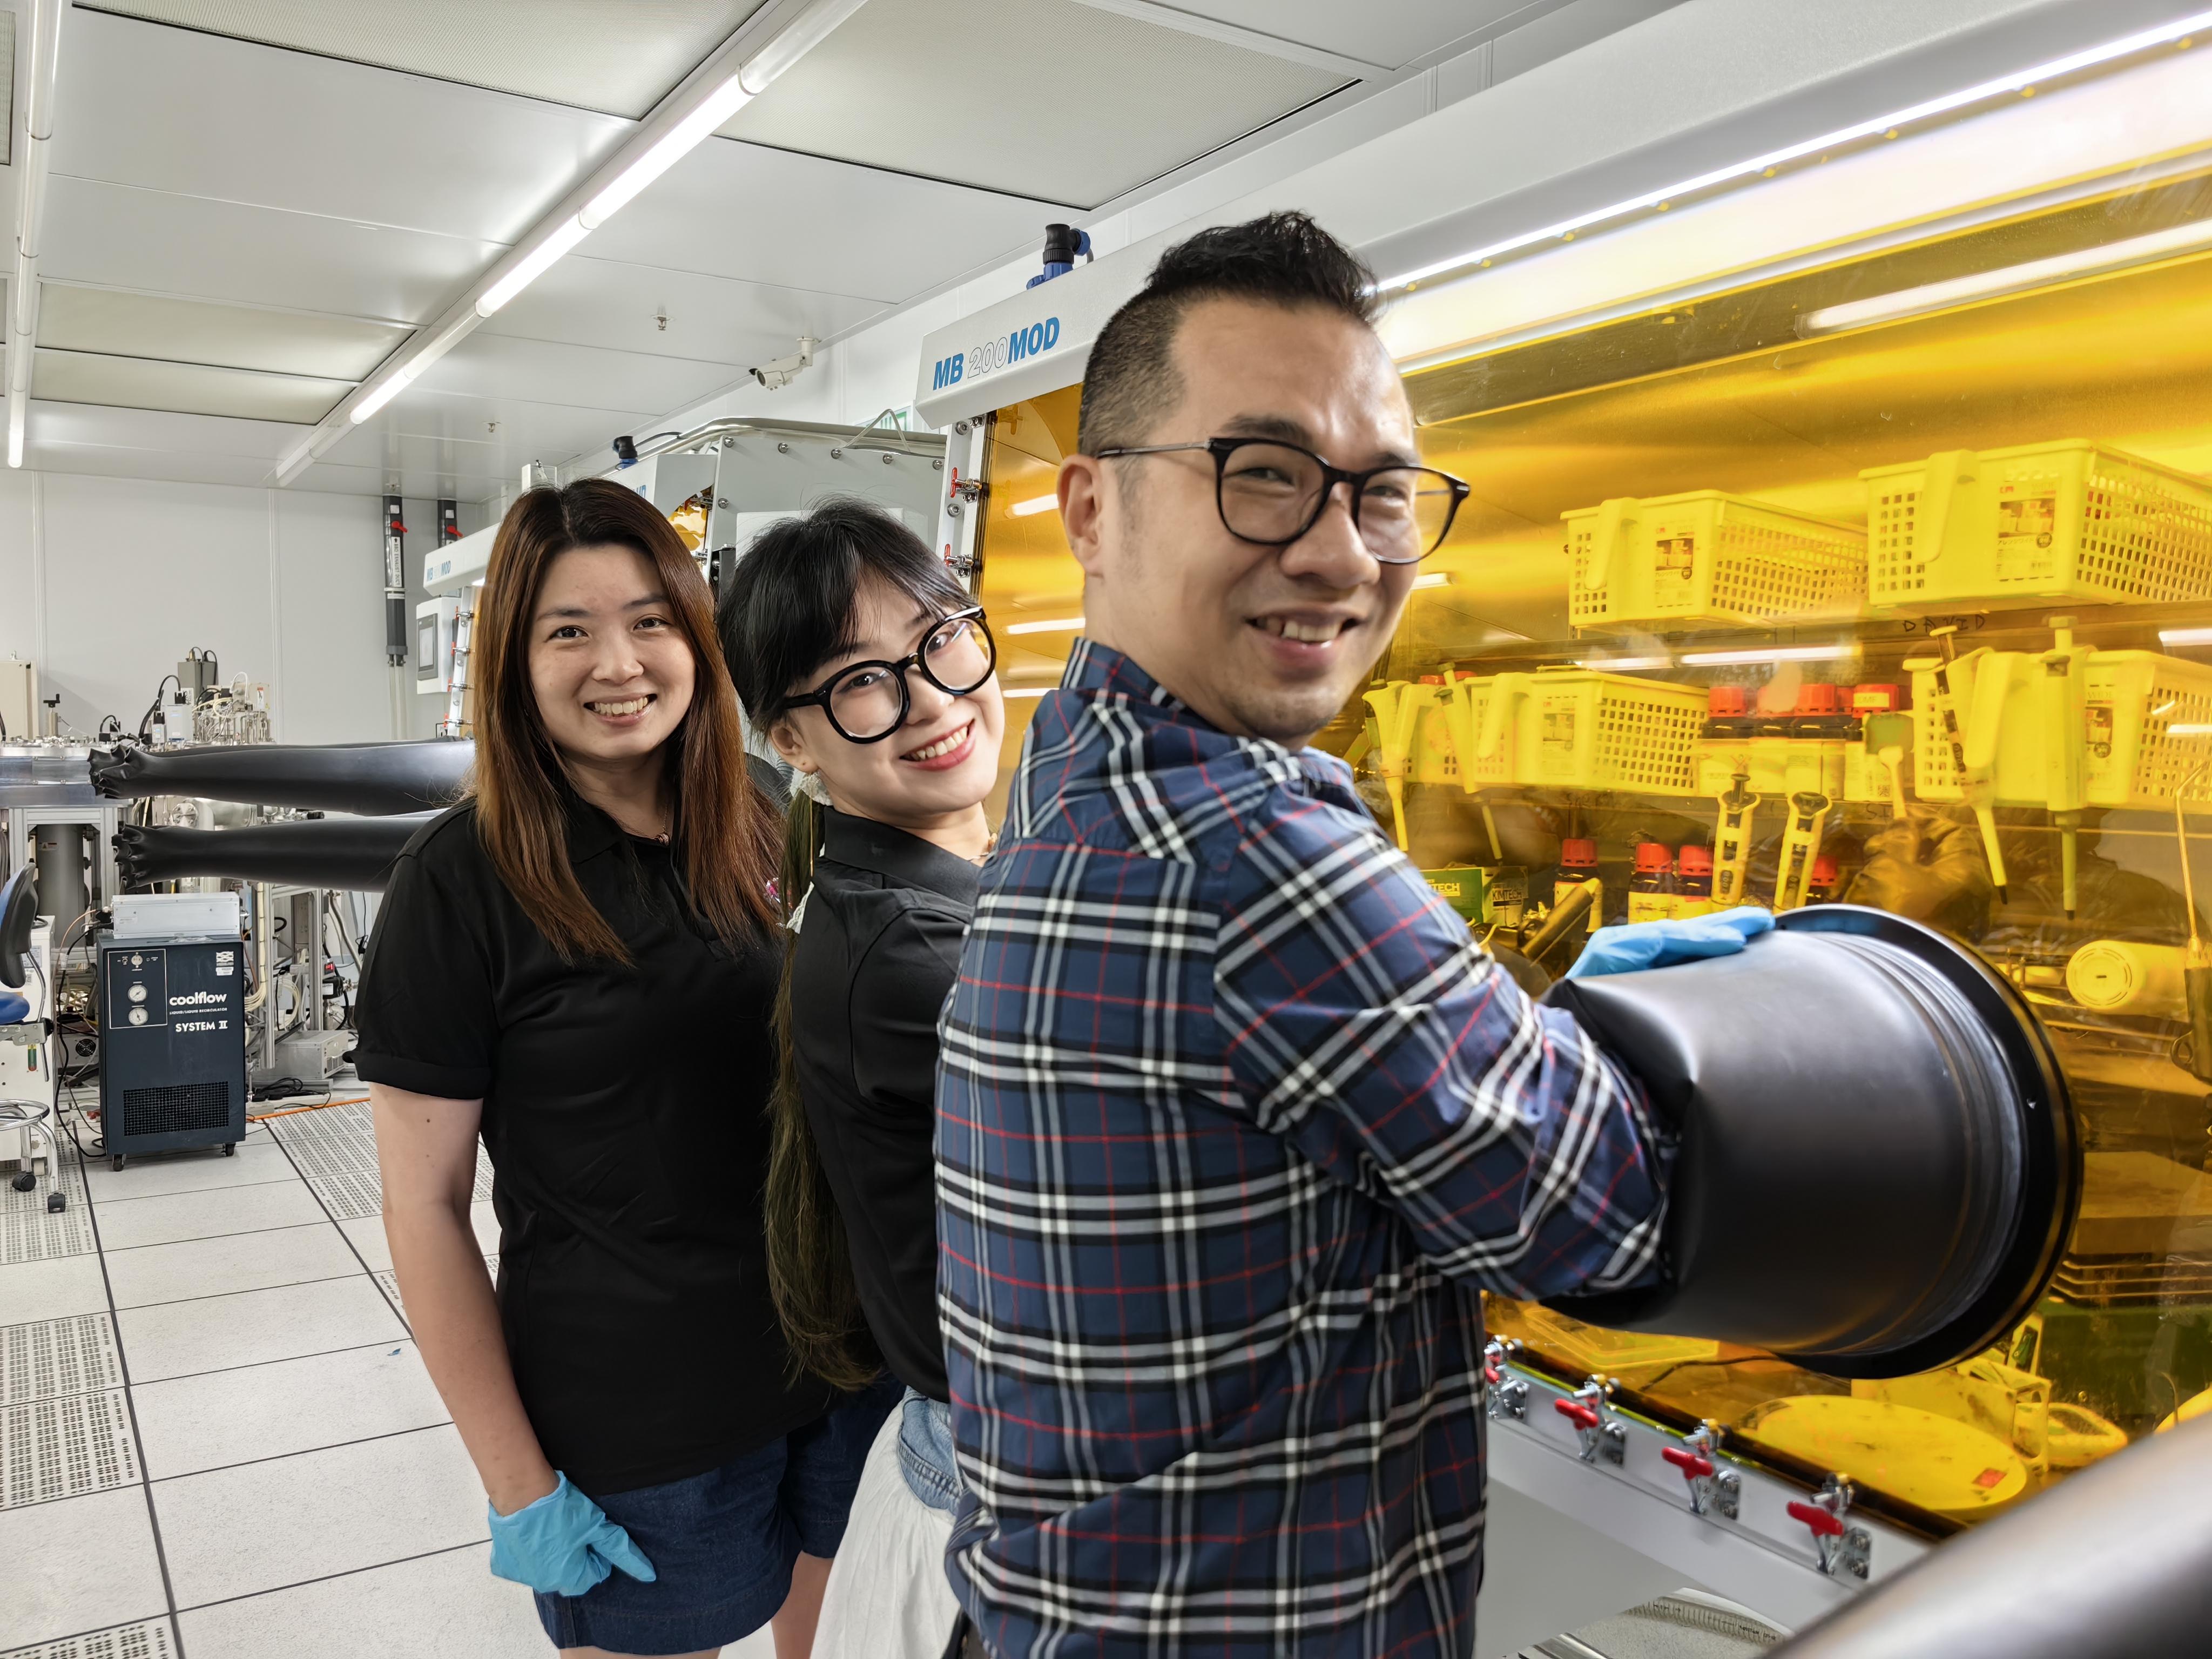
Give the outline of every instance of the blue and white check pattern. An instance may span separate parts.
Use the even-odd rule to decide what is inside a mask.
[[[1082,641],[1033,722],[941,1032],[938,1139],[939,1297],[964,1498],[948,1556],[954,1586],[994,1653],[1015,1656],[1467,1655],[1484,1523],[1479,1285],[1523,1297],[1634,1284],[1656,1270],[1667,1146],[1640,1094],[1563,1012],[1534,1006],[1359,808],[1341,762],[1213,729],[1115,653]]]

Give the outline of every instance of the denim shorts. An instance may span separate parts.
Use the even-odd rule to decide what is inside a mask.
[[[767,1623],[785,1601],[798,1554],[830,1558],[838,1548],[867,1451],[902,1391],[887,1378],[816,1421],[707,1474],[666,1484],[608,1495],[598,1500],[609,1518],[623,1527],[657,1571],[653,1583],[641,1583],[618,1570],[582,1597],[536,1595],[540,1622],[556,1647],[596,1646],[611,1652],[641,1656],[687,1654],[732,1644]]]
[[[902,1399],[898,1450],[902,1476],[910,1492],[925,1505],[949,1516],[955,1513],[963,1486],[956,1463],[949,1407],[908,1388]]]

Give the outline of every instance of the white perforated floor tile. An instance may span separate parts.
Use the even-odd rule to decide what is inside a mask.
[[[73,1151],[65,1151],[61,1160],[62,1189],[66,1195],[67,1208],[57,1214],[45,1208],[51,1183],[43,1179],[31,1193],[16,1193],[9,1181],[0,1179],[0,1263],[30,1261],[90,1253],[95,1247],[82,1167]]]
[[[173,1659],[176,1652],[167,1620],[148,1620],[0,1652],[0,1659]]]
[[[370,1108],[351,1103],[272,1120],[269,1127],[288,1151],[309,1186],[335,1219],[359,1219],[376,1215],[381,1211],[381,1191]],[[477,1201],[491,1197],[492,1174],[488,1158],[479,1145],[472,1196]]]
[[[0,1327],[0,1406],[14,1406],[46,1398],[91,1392],[119,1386],[123,1380],[112,1320],[104,1313]]]
[[[123,1390],[116,1389],[39,1401],[0,1410],[0,1509],[11,1509],[97,1492],[136,1482],[139,1476]]]

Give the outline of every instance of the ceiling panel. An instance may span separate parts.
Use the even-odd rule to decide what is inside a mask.
[[[40,283],[38,341],[40,347],[351,380],[363,379],[410,331],[392,325],[46,283]]]
[[[629,411],[575,408],[527,402],[513,397],[474,397],[411,389],[409,395],[344,435],[294,487],[342,489],[340,483],[319,484],[314,481],[325,466],[360,468],[398,479],[406,494],[433,494],[421,482],[434,477],[477,481],[462,497],[478,501],[517,479],[522,465],[534,459],[551,466],[580,454],[603,453],[617,434],[650,433],[668,405]]]
[[[265,470],[295,444],[305,426],[166,411],[42,402],[34,405],[32,434],[34,442],[52,441],[84,447],[173,451],[258,461]]]
[[[759,7],[761,0],[100,0],[94,9],[628,116],[641,117]]]
[[[559,263],[482,326],[482,333],[555,341],[728,365],[732,377],[739,368],[789,352],[795,337],[806,331],[823,339],[860,324],[884,308],[881,302],[574,255]]]
[[[1310,102],[1345,83],[1340,75],[1130,18],[1071,0],[872,0],[721,130],[732,137],[1077,206],[1095,206]],[[948,82],[977,72],[975,88]]]
[[[266,485],[269,463],[240,458],[177,452],[160,447],[145,448],[87,445],[50,440],[44,432],[48,404],[33,403],[26,465],[34,470],[122,478],[228,485],[258,489]]]
[[[521,234],[580,175],[613,150],[633,128],[626,120],[96,14],[77,11],[62,52],[54,167],[58,174],[374,224],[405,227],[505,244]],[[119,109],[131,112],[130,120],[93,118]]]
[[[503,244],[268,210],[239,203],[126,188],[58,176],[51,183],[41,272],[55,280],[205,298],[225,302],[399,321],[434,317],[505,250]]]
[[[466,338],[416,379],[402,398],[439,392],[477,395],[494,386],[503,396],[542,404],[614,410],[657,410],[680,407],[731,381],[741,370],[732,366],[478,332]]]
[[[33,398],[272,421],[316,422],[353,387],[350,382],[82,352],[49,350],[42,344],[37,353],[33,381]]]
[[[589,256],[891,302],[902,301],[1041,238],[1044,223],[1066,216],[1054,204],[742,143],[717,141],[701,145],[583,245]]]
[[[1539,14],[1549,9],[1545,0],[1388,0],[1382,4],[1347,4],[1345,0],[1170,0],[1151,8],[1139,0],[1136,9],[1170,10],[1212,20],[1393,70],[1463,36],[1482,30],[1518,13]]]

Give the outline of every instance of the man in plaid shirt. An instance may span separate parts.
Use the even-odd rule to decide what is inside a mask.
[[[1401,380],[1375,332],[1365,269],[1303,216],[1279,215],[1182,243],[1101,335],[1086,371],[1079,449],[1060,474],[1062,520],[1085,577],[1085,632],[1033,722],[942,1030],[938,1140],[940,1301],[963,1498],[947,1558],[955,1589],[990,1653],[1024,1656],[1468,1655],[1484,1518],[1479,1285],[1526,1297],[1632,1285],[1656,1272],[1668,1144],[1636,1085],[1561,1012],[1535,1007],[1374,826],[1343,763],[1305,745],[1353,694],[1390,638],[1422,556],[1443,537],[1466,486],[1423,467]],[[1682,924],[1672,957],[1741,947],[1739,932]]]

